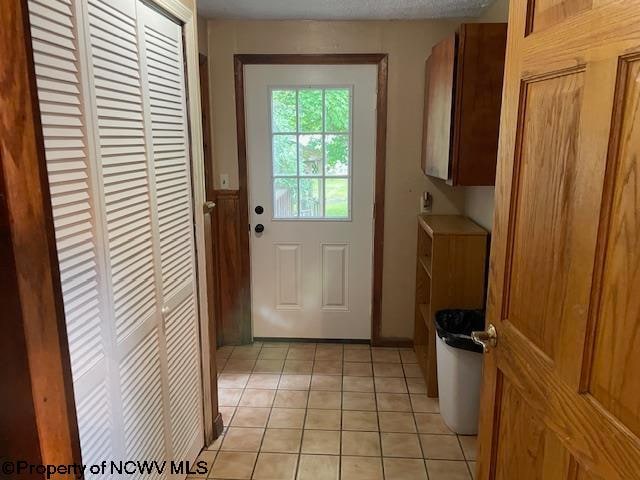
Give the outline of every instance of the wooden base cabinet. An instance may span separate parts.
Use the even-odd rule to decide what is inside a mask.
[[[471,309],[483,308],[485,295],[485,268],[486,264],[488,232],[464,216],[434,215],[418,216],[418,237],[416,279],[414,347],[427,387],[427,394],[431,397],[438,397],[435,333],[433,319],[437,311],[450,308]]]
[[[506,23],[475,23],[461,25],[458,31],[435,45],[426,63],[425,99],[423,127],[422,169],[426,175],[442,179],[451,185],[478,186],[495,185],[495,175],[507,29]]]

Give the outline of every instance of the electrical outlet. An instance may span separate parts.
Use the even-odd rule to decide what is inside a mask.
[[[424,214],[433,212],[432,211],[433,203],[433,198],[430,192],[425,192],[421,195],[420,200],[420,213]]]
[[[223,189],[229,189],[229,175],[227,174],[221,174],[220,177],[220,188]]]

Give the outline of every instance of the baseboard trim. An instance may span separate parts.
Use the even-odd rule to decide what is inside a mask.
[[[408,338],[390,337],[380,337],[375,340],[370,344],[375,347],[385,347],[408,348],[413,348],[413,340]]]
[[[328,343],[351,344],[369,344],[372,342],[368,339],[336,339],[314,338],[301,338],[279,337],[254,337],[253,341],[266,342],[307,343]]]
[[[214,441],[222,435],[224,428],[223,421],[221,413],[218,412],[213,426],[213,439]]]
[[[367,339],[335,339],[313,338],[301,338],[279,337],[254,337],[253,341],[268,342],[304,343],[328,343],[351,344],[368,344],[374,347],[413,348],[413,340],[408,338],[390,337],[383,337],[376,339],[369,340]]]

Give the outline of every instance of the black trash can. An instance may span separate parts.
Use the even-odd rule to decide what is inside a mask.
[[[437,311],[435,317],[438,384],[440,403],[440,412],[444,421],[454,432],[464,435],[477,435],[481,380],[482,376],[482,347],[474,343],[471,337],[471,331],[484,330],[484,312],[480,310],[449,309]]]

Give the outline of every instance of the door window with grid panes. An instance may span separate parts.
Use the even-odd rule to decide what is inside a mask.
[[[278,88],[271,89],[271,117],[273,213],[274,219],[315,219],[350,220],[351,191],[351,89],[347,87],[315,88]]]

